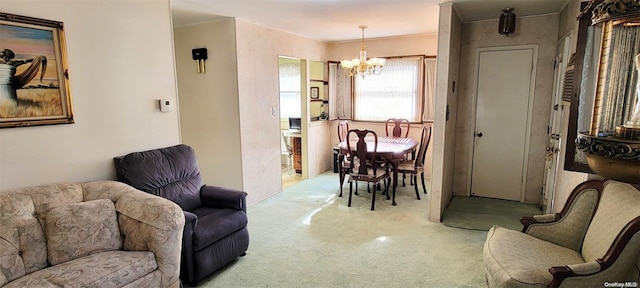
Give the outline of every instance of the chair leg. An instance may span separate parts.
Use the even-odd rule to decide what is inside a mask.
[[[416,195],[418,200],[420,200],[420,195],[418,190],[417,179],[417,174],[412,174],[411,178],[412,180],[415,184],[414,186]]]
[[[374,209],[375,201],[376,189],[374,189],[372,195],[372,199],[371,208],[372,212]]]
[[[343,184],[345,176],[344,172],[340,167],[339,172],[340,189],[340,192],[339,197],[342,197],[343,188]]]
[[[390,200],[389,191],[390,186],[392,185],[392,181],[391,178],[389,178],[387,179],[385,179],[385,192],[387,196],[387,200]],[[387,181],[388,179],[388,184],[387,186]]]
[[[424,191],[424,194],[427,194],[427,190],[425,184],[424,176],[424,172],[422,172],[421,175],[422,186]]]
[[[403,175],[402,179],[403,181],[402,186],[405,187],[405,178],[406,174],[404,172],[403,174],[402,177]]]
[[[350,188],[349,192],[348,207],[350,207],[351,206],[352,196],[353,181],[350,181]],[[356,191],[357,189],[357,181],[356,183]]]
[[[390,196],[388,192],[389,190],[389,186],[390,186],[392,181],[391,180],[390,178],[386,178],[385,180],[384,178],[385,187],[385,191],[383,192],[386,196],[386,199],[389,200],[390,200]]]

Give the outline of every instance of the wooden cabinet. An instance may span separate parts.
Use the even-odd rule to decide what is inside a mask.
[[[302,173],[302,152],[301,137],[294,137],[292,138],[293,146],[293,167],[297,174],[298,173]]]

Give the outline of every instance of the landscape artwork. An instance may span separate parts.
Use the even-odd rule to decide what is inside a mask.
[[[66,62],[66,52],[64,44],[63,23],[61,22],[4,13],[0,12],[0,128],[73,123],[73,119]]]

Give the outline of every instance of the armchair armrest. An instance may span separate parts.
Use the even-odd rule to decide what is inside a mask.
[[[195,275],[193,275],[195,269],[194,264],[195,262],[193,258],[194,254],[193,247],[193,237],[194,231],[197,226],[198,221],[197,216],[193,213],[187,211],[183,211],[185,220],[185,224],[183,233],[182,246],[182,260],[181,264],[184,265],[182,272],[188,274],[186,279],[194,279]]]
[[[241,210],[246,213],[246,192],[234,189],[221,187],[217,186],[211,186],[205,185],[200,189],[201,200],[204,206],[211,207],[232,209]]]
[[[120,230],[123,236],[123,249],[135,251],[149,251],[153,252],[159,269],[161,273],[162,287],[179,287],[181,242],[183,235],[182,231],[185,223],[185,218],[180,207],[174,203],[166,199],[137,190],[127,185],[127,191],[120,196],[115,204],[119,222]]]
[[[579,252],[584,236],[598,205],[604,182],[597,180],[585,182],[579,185],[573,190],[561,212],[556,214],[538,215],[530,217],[522,217],[521,222],[523,225],[523,232],[537,238],[542,239]]]
[[[526,232],[530,225],[542,223],[556,222],[555,221],[559,220],[561,214],[557,213],[555,214],[548,214],[538,215],[528,216],[524,216],[520,218],[520,221],[523,226],[522,233]]]

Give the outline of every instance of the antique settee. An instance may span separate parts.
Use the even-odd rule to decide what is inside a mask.
[[[0,287],[137,287],[179,287],[180,255],[184,217],[181,209],[171,201],[143,192],[123,183],[115,181],[96,181],[81,183],[63,183],[17,189],[0,192]]]
[[[524,227],[522,232],[495,226],[489,230],[483,253],[487,283],[489,287],[634,287],[637,283],[636,263],[640,249],[640,191],[630,184],[613,181],[592,180],[580,184],[572,191],[564,207],[560,213],[521,218]]]

